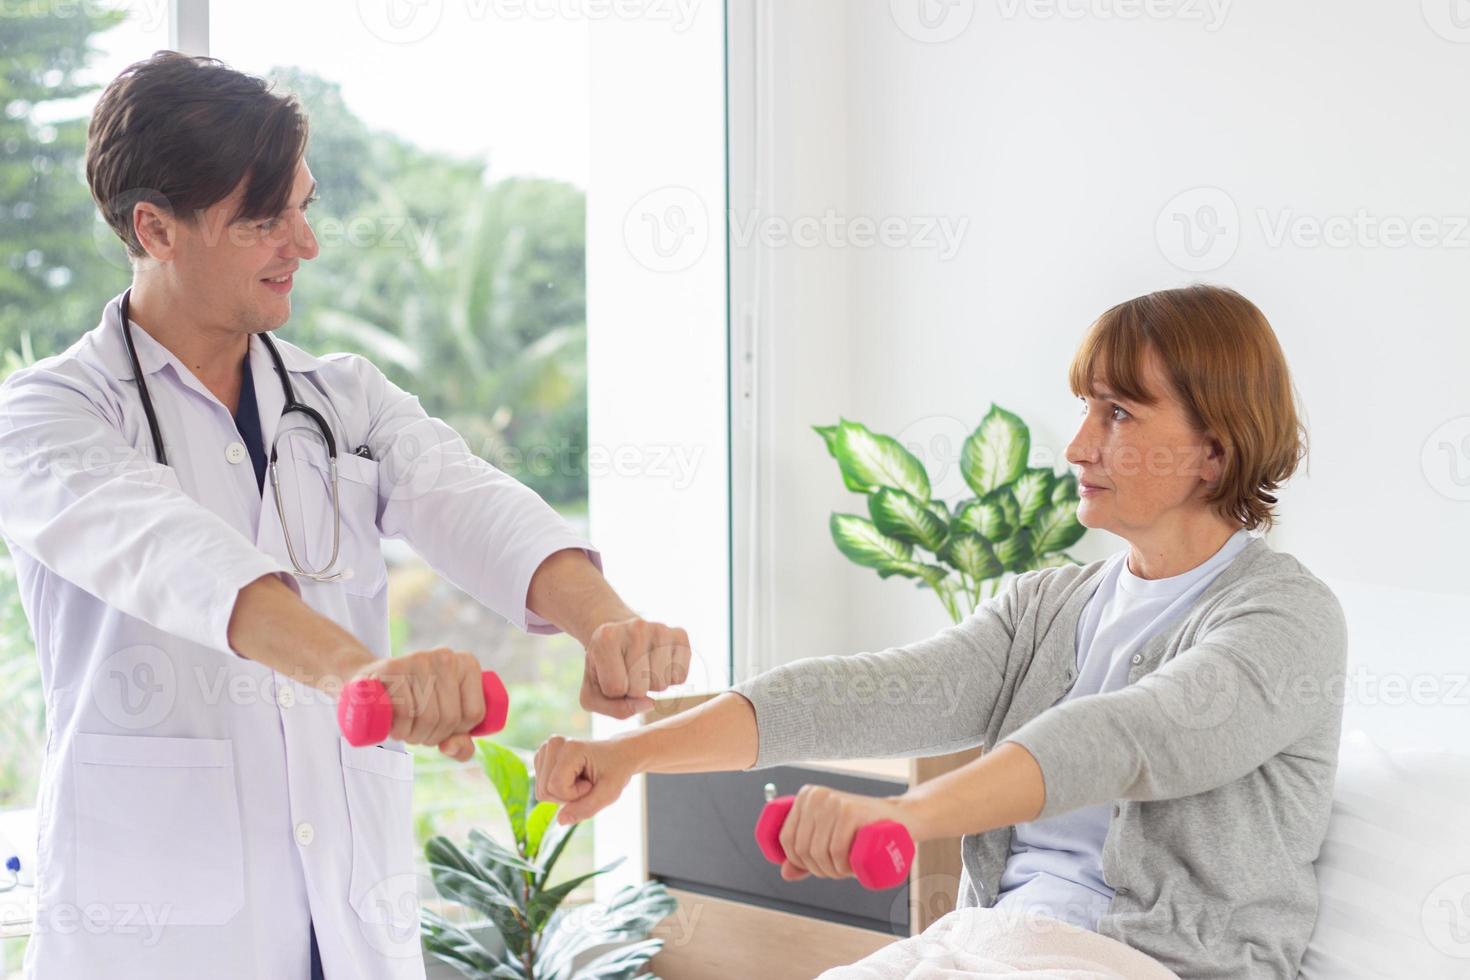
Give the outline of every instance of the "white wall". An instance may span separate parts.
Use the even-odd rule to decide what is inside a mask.
[[[1463,125],[1463,95],[1470,87],[1470,33],[1456,34],[1445,4],[1323,0],[1152,3],[1177,17],[1124,20],[1104,14],[1143,6],[1101,0],[1070,0],[1064,8],[1016,1],[924,3],[941,21],[927,29],[913,16],[921,0],[818,0],[778,10],[772,76],[786,103],[773,123],[773,182],[787,216],[820,215],[831,205],[850,217],[919,219],[934,215],[969,224],[958,252],[946,261],[935,248],[776,248],[770,329],[781,369],[774,401],[783,417],[770,445],[782,477],[770,523],[781,531],[771,631],[785,640],[769,661],[881,647],[917,638],[947,622],[933,595],[847,564],[826,538],[828,512],[859,509],[809,425],[847,415],[884,432],[923,435],[972,427],[993,400],[1019,413],[1058,462],[1077,420],[1064,369],[1090,320],[1115,301],[1201,279],[1233,286],[1255,301],[1273,322],[1295,376],[1312,439],[1309,465],[1282,493],[1281,523],[1268,540],[1325,578],[1412,590],[1470,595],[1470,402],[1464,378],[1470,359],[1467,302],[1470,129]],[[1349,248],[1271,240],[1284,215],[1301,228],[1359,214],[1411,223],[1436,244],[1392,246],[1389,227],[1350,234]],[[1177,211],[1201,234],[1202,205],[1216,205],[1227,234],[1196,263],[1184,251]],[[1092,531],[1074,553],[1091,560],[1124,546],[1118,538]]]
[[[589,508],[592,540],[603,553],[608,580],[641,615],[688,629],[694,654],[687,691],[721,690],[728,683],[729,580],[726,355],[725,157],[722,11],[707,4],[603,5],[615,14],[590,20],[592,148],[587,219],[589,418]],[[599,899],[644,878],[640,780],[593,822],[598,864],[625,855],[629,860],[616,872],[598,879]],[[594,715],[594,734],[605,738],[625,724]]]

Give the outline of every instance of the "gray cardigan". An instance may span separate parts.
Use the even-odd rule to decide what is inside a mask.
[[[755,769],[791,762],[870,757],[927,756],[1009,741],[1024,745],[1038,761],[1045,780],[1044,817],[1091,804],[1114,803],[1102,857],[1104,877],[1116,894],[1097,931],[1152,956],[1183,978],[1295,978],[1318,911],[1314,863],[1325,835],[1337,762],[1346,669],[1346,623],[1335,595],[1302,564],[1256,537],[1225,567],[1182,617],[1146,642],[1132,658],[1128,687],[1056,704],[1075,679],[1077,623],[1107,561],[1023,572],[964,621],[925,640],[880,652],[801,659],[733,687],[754,705],[760,738]],[[963,838],[958,907],[993,905],[1013,834],[1010,826]]]

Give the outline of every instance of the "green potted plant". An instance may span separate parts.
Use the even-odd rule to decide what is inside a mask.
[[[1081,539],[1086,530],[1077,519],[1078,491],[1075,475],[1029,466],[1030,430],[1018,416],[994,405],[965,441],[960,458],[960,472],[974,496],[948,504],[931,496],[931,482],[923,463],[895,439],[844,419],[832,426],[814,426],[837,463],[847,489],[866,495],[869,517],[833,512],[828,525],[838,549],[854,563],[875,569],[881,578],[896,576],[916,579],[918,587],[933,589],[955,623],[996,592],[1001,576],[1036,568],[1079,563],[1064,551]]]
[[[434,836],[425,847],[433,884],[442,897],[461,903],[483,916],[492,928],[458,925],[427,909],[421,910],[421,931],[425,951],[467,976],[486,980],[621,980],[637,976],[664,942],[648,936],[651,929],[676,908],[676,901],[658,881],[621,889],[606,907],[562,908],[562,901],[580,884],[617,866],[621,859],[595,871],[550,886],[549,880],[555,864],[578,825],[556,823],[557,804],[534,800],[528,768],[515,751],[484,741],[479,746],[481,762],[505,808],[516,843],[513,851],[477,829],[470,832],[464,849],[442,836]]]

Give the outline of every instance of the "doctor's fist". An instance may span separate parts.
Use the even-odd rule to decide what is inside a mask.
[[[685,682],[689,673],[691,650],[687,633],[682,629],[636,618],[605,622],[593,632],[586,646],[586,660],[580,703],[584,709],[621,719],[652,709],[654,703],[648,694]]]
[[[557,815],[558,822],[565,824],[588,819],[617,799],[635,772],[633,762],[623,754],[616,740],[584,741],[552,735],[537,750],[534,760],[536,799],[564,804]]]
[[[481,677],[482,667],[473,655],[441,647],[374,661],[355,674],[353,678],[374,677],[383,684],[393,705],[393,720],[388,736],[407,743],[434,745],[442,752],[460,761],[467,761],[474,753],[473,739],[467,733],[484,718],[486,708]]]

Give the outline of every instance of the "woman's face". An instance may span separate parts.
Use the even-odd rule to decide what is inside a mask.
[[[1160,528],[1178,529],[1211,512],[1202,499],[1210,484],[1220,477],[1220,458],[1210,437],[1192,429],[1152,348],[1147,352],[1144,375],[1149,393],[1160,399],[1152,406],[1139,405],[1110,392],[1104,376],[1094,376],[1092,395],[1081,399],[1082,420],[1078,432],[1066,449],[1066,458],[1077,470],[1081,498],[1078,511],[1079,522],[1089,528],[1105,530],[1135,541]]]

